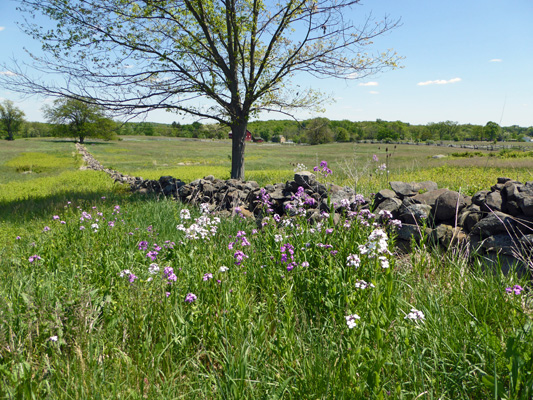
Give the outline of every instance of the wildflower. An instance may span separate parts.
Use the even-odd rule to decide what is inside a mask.
[[[196,299],[197,301],[197,297],[196,295],[192,293],[189,293],[186,295],[185,302],[191,303],[195,301]]]
[[[138,249],[144,251],[146,251],[148,247],[148,242],[146,241],[142,241],[138,243]]]
[[[347,266],[358,268],[360,264],[360,259],[358,255],[354,254],[350,254],[347,258]]]
[[[275,242],[281,242],[283,240],[283,236],[278,234],[277,233],[274,237]]]
[[[304,267],[308,267],[309,266],[309,262],[305,261],[303,262],[302,262],[301,266]]]
[[[60,221],[61,224],[66,224],[66,221],[62,221],[64,220]]]
[[[85,228],[82,224],[79,229],[81,230],[85,230]]]
[[[182,220],[186,220],[191,219],[190,212],[188,209],[182,209],[180,212],[180,217]]]
[[[42,260],[42,258],[38,255],[33,255],[29,257],[28,261],[31,263],[32,263],[37,260]]]
[[[333,228],[329,228],[325,230],[326,234],[329,234],[333,232]]]
[[[241,251],[239,250],[234,253],[234,257],[236,261],[235,262],[236,265],[240,265],[245,258],[248,258],[248,256],[244,253]]]
[[[159,251],[158,252],[162,250],[162,248],[155,243],[154,243],[153,247],[155,251]]]
[[[114,221],[109,221],[108,224],[109,227],[112,228],[116,225],[115,224]]]
[[[203,281],[207,281],[213,278],[213,274],[211,273],[206,273],[205,275],[204,273],[203,280]]]
[[[130,283],[134,283],[135,280],[139,278],[135,275],[133,274],[130,274],[129,277],[129,281]]]
[[[332,174],[332,170],[328,168],[328,166],[327,161],[321,161],[319,166],[315,166],[313,169],[313,171],[321,173],[324,177],[326,177],[331,174]]]
[[[97,232],[99,228],[99,225],[96,223],[95,223],[91,225],[91,230],[92,228],[94,232]]]
[[[424,321],[425,320],[425,316],[422,311],[412,308],[410,313],[409,313],[403,318],[405,319],[409,319],[417,321],[418,320]]]
[[[506,292],[510,294],[513,293],[516,295],[520,295],[521,293],[524,289],[519,285],[513,285],[515,286],[506,288]]]
[[[160,268],[158,264],[154,263],[151,263],[148,270],[150,274],[154,275],[155,273],[156,275],[158,271],[159,273]]]
[[[356,325],[356,320],[360,319],[360,317],[356,314],[353,314],[345,316],[346,321],[349,328],[350,329],[354,328]]]
[[[360,289],[374,288],[375,286],[374,284],[366,282],[367,281],[362,280],[358,280],[355,284],[355,288]]]
[[[165,293],[167,298],[170,296],[170,292],[167,292]]]
[[[273,217],[275,221],[279,223],[281,221],[281,217],[277,214],[274,214]]]
[[[226,266],[221,266],[219,269],[219,271],[223,273],[224,272],[228,271],[230,269]]]
[[[120,278],[121,277],[129,276],[131,273],[132,272],[128,269],[126,269],[122,271],[119,274]]]
[[[369,258],[373,258],[381,254],[389,254],[387,240],[388,238],[386,232],[381,229],[376,229],[368,236],[368,242],[364,245],[359,245],[359,250],[361,254],[367,254]]]
[[[374,154],[372,158],[374,162],[378,162],[379,160],[378,156],[375,154]]]
[[[201,203],[200,205],[200,209],[202,214],[207,214],[209,213],[209,209],[210,207],[209,203]]]
[[[46,226],[43,228],[43,232],[45,232],[50,231],[50,227]]]
[[[287,271],[292,271],[297,265],[297,263],[295,262],[290,262],[292,263],[288,263],[286,269],[287,267]]]
[[[17,236],[16,239],[17,240],[21,240],[21,236]]]
[[[383,269],[385,269],[389,268],[389,263],[388,259],[384,256],[379,256],[378,259],[380,262]]]
[[[58,336],[56,335],[52,336],[47,340],[54,342],[57,342],[58,340]]]
[[[53,220],[58,220],[61,218],[57,215],[54,215],[53,218]]]
[[[146,257],[150,258],[153,261],[155,261],[157,257],[158,253],[157,251],[149,251],[146,255]]]

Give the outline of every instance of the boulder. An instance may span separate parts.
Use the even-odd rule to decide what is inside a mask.
[[[463,196],[459,193],[454,191],[446,191],[439,196],[436,200],[434,210],[434,215],[436,220],[441,221],[445,221],[455,219],[466,203]]]
[[[494,212],[482,219],[474,226],[473,226],[471,231],[470,236],[477,236],[482,238],[486,238],[496,234],[502,233],[513,232],[516,226],[516,222],[514,218],[510,215],[499,212]]]
[[[403,203],[399,210],[399,219],[403,222],[407,224],[421,224],[429,218],[432,210],[431,206],[424,204],[413,204],[405,206]]]

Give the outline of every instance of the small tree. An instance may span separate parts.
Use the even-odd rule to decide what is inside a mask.
[[[399,58],[393,51],[371,54],[365,50],[378,37],[388,32],[399,24],[386,18],[376,24],[368,17],[355,24],[348,19],[350,11],[359,5],[360,0],[287,0],[277,1],[255,0],[71,0],[18,0],[20,10],[38,18],[47,17],[57,25],[45,28],[29,20],[21,25],[29,35],[41,41],[45,54],[42,58],[32,54],[38,72],[49,72],[59,79],[49,82],[29,76],[22,66],[5,66],[12,74],[0,76],[0,85],[19,92],[51,96],[90,97],[97,103],[117,112],[137,113],[159,109],[189,114],[200,119],[209,118],[232,129],[232,178],[244,179],[244,160],[245,140],[248,121],[262,111],[274,111],[289,115],[302,109],[321,110],[325,98],[311,88],[290,85],[296,74],[306,74],[320,78],[359,79],[395,66]]]
[[[7,134],[7,140],[14,140],[14,135],[19,131],[21,127],[24,122],[24,112],[16,107],[15,107],[13,102],[9,100],[5,100],[0,106],[0,123]]]
[[[485,126],[483,130],[484,130],[484,135],[489,141],[493,141],[497,139],[499,135],[501,130],[500,126],[496,123],[492,121],[489,121]]]
[[[308,144],[314,145],[328,143],[333,141],[333,133],[329,126],[329,120],[325,118],[316,118],[308,122],[307,122],[305,127],[308,139]]]
[[[107,117],[101,107],[87,102],[82,99],[60,98],[55,100],[53,106],[44,106],[43,111],[45,117],[49,123],[56,124],[55,131],[58,136],[78,138],[80,143],[83,144],[86,137],[96,137],[111,140],[115,135],[113,121]]]

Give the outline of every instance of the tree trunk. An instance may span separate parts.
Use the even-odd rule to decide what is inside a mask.
[[[246,122],[238,124],[232,126],[232,159],[231,178],[234,179],[244,180],[245,176],[244,160],[245,146],[245,142],[247,127],[247,123]]]
[[[84,137],[82,136],[79,137],[79,142],[80,144],[84,144]]]

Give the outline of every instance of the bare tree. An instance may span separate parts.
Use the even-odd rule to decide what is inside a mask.
[[[348,13],[360,0],[286,0],[275,2],[259,0],[19,0],[21,10],[31,15],[42,14],[56,22],[55,29],[44,29],[29,19],[21,25],[26,32],[42,42],[44,57],[34,56],[35,64],[6,66],[12,73],[0,76],[0,84],[18,92],[78,98],[83,97],[115,112],[136,114],[156,109],[163,109],[215,120],[230,127],[232,132],[232,178],[244,179],[245,134],[249,118],[264,110],[290,114],[301,108],[321,109],[325,97],[311,89],[288,85],[295,74],[303,72],[315,77],[360,78],[387,68],[394,68],[398,60],[396,53],[389,51],[372,55],[362,51],[377,37],[397,26],[399,22],[386,19],[378,22],[367,16],[359,26],[344,18]],[[26,74],[27,68],[44,74],[45,80]]]

